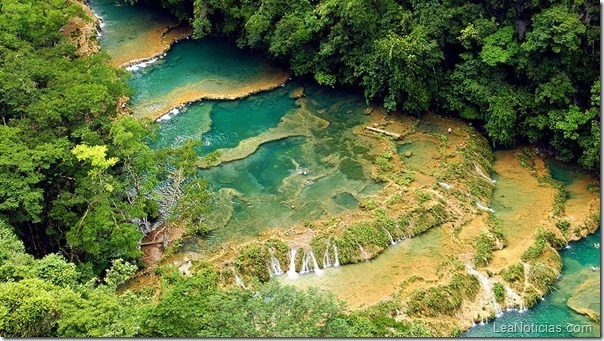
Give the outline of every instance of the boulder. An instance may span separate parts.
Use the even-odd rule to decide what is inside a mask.
[[[304,88],[302,87],[297,87],[290,93],[289,97],[293,99],[298,99],[304,96]]]

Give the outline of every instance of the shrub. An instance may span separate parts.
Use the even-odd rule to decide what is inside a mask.
[[[521,256],[522,261],[527,262],[527,261],[536,259],[543,253],[546,241],[544,238],[539,238],[535,243],[534,245],[529,247]]]
[[[502,284],[497,282],[498,283],[495,283],[493,287],[493,291],[495,296],[496,301],[499,303],[503,303],[505,300],[505,290]]]
[[[501,274],[504,280],[510,283],[521,281],[523,281],[524,275],[524,265],[520,263],[518,264],[509,266],[508,268],[501,271]]]
[[[566,220],[558,220],[556,223],[556,227],[563,233],[567,231],[570,226],[570,221]]]
[[[479,236],[476,248],[476,252],[474,256],[474,263],[476,267],[486,266],[491,260],[493,256],[492,251],[495,246],[495,243],[492,237],[489,236],[485,233],[481,233]]]

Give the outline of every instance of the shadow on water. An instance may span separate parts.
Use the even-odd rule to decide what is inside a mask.
[[[178,20],[162,9],[144,5],[140,3],[131,6],[127,5],[115,6],[116,0],[89,0],[90,6],[96,14],[103,19],[101,26],[102,34],[99,40],[100,45],[112,58],[112,63],[117,66],[132,60],[151,57],[162,52],[164,48],[161,43],[163,34],[167,27],[177,24]]]

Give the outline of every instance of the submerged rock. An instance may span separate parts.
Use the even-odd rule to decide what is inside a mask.
[[[404,156],[408,158],[412,156],[413,155],[412,151],[406,151],[405,153],[404,151]]]
[[[297,87],[290,93],[289,97],[293,99],[298,99],[304,96],[304,88],[302,87]]]
[[[599,311],[600,313],[600,284],[599,271],[590,274],[590,278],[576,289],[566,303],[570,308],[579,313],[588,315],[593,321],[599,322],[600,318]]]

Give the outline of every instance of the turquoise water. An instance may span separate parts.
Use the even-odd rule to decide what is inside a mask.
[[[432,141],[418,139],[412,141],[404,140],[402,144],[397,147],[397,151],[406,165],[413,169],[422,170],[430,169],[436,166],[438,162],[438,144]],[[412,152],[411,157],[405,157],[404,153],[408,151]]]
[[[289,122],[283,139],[262,144],[251,155],[198,172],[211,183],[210,190],[215,196],[208,223],[213,230],[202,242],[205,246],[216,246],[228,241],[240,242],[274,228],[289,228],[291,225],[356,208],[359,202],[383,187],[369,178],[372,156],[362,139],[352,133],[351,128],[367,121],[368,117],[361,112],[367,107],[361,96],[301,82],[290,82],[278,88],[236,100],[220,101],[205,100],[185,107],[158,122],[160,127],[156,140],[149,142],[152,148],[176,147],[191,139],[201,142],[196,152],[202,157],[218,149],[236,148],[241,142],[254,138],[279,125],[284,116],[299,110],[307,110],[308,114],[329,122],[326,128],[306,127],[304,120]],[[189,89],[189,85],[230,78],[244,85],[255,72],[261,72],[264,67],[259,59],[219,41],[209,39],[198,41],[180,41],[161,59],[148,67],[134,71],[129,83],[136,92],[132,104],[173,93],[174,88]],[[293,90],[303,85],[305,93],[304,109],[300,109],[301,104],[289,97]],[[299,132],[304,130],[306,136],[286,136],[289,128]],[[202,248],[193,240],[191,248]]]
[[[552,177],[553,178],[561,182],[565,185],[569,185],[575,180],[583,175],[581,171],[577,168],[569,168],[569,166],[561,162],[554,160],[548,160],[547,166],[549,170]]]
[[[160,9],[147,6],[138,3],[133,6],[127,5],[119,6],[115,6],[116,0],[90,0],[89,3],[95,14],[103,19],[102,25],[102,34],[99,41],[101,48],[106,51],[120,64],[131,59],[150,57],[149,55],[145,55],[145,51],[154,49],[157,44],[158,32],[162,32],[164,28],[177,23],[176,19]]]
[[[601,235],[599,230],[579,241],[570,243],[569,247],[560,251],[563,267],[561,276],[543,300],[527,311],[509,311],[483,325],[477,325],[466,332],[462,336],[473,337],[568,337],[600,336],[600,326],[590,320],[588,316],[577,313],[567,306],[567,301],[572,296],[573,291],[588,280],[599,276],[600,260],[600,249],[594,247],[594,243],[600,243]],[[534,205],[538,204],[539,194],[528,186],[524,187],[514,183],[515,179],[502,178],[499,174],[493,173],[493,179],[497,180],[493,195],[492,208],[500,219],[505,230],[522,231],[523,227],[522,223],[527,223],[530,219],[531,205],[534,210],[539,210]],[[567,191],[567,200],[576,197],[574,185],[585,176],[580,170],[567,164],[548,160],[547,165],[553,178],[564,183]],[[529,328],[529,333],[523,332],[502,332],[502,326],[515,325],[518,330],[521,323],[528,328],[532,325],[542,328],[553,328],[555,332],[532,332]],[[592,330],[575,331],[576,326],[584,326]],[[592,272],[591,266],[597,266],[598,273]],[[560,326],[561,330],[557,332],[556,327]]]
[[[173,46],[164,57],[148,67],[135,71],[129,81],[130,86],[137,90],[132,98],[133,106],[150,101],[162,99],[172,93],[180,95],[185,91],[193,89],[210,93],[216,93],[243,86],[254,81],[264,73],[270,71],[268,64],[259,56],[243,52],[234,46],[218,40],[208,38],[201,40],[184,40]]]
[[[324,88],[315,85],[291,82],[274,90],[231,101],[204,100],[178,109],[160,121],[157,139],[149,142],[154,149],[178,147],[190,139],[200,141],[197,153],[202,157],[217,149],[234,148],[243,141],[256,137],[277,126],[287,113],[300,107],[290,95],[294,88],[305,86],[306,108],[310,113],[330,122],[328,127],[319,129],[303,126],[305,122],[290,122],[288,126],[304,132],[305,137],[288,137],[287,133],[279,140],[261,144],[252,155],[199,172],[211,183],[210,191],[216,195],[208,223],[215,229],[206,240],[213,246],[228,241],[240,241],[272,228],[287,228],[294,224],[355,208],[359,201],[382,188],[369,178],[371,156],[367,147],[351,132],[351,128],[368,120],[361,112],[366,106],[361,96]],[[260,57],[215,39],[184,40],[177,43],[162,57],[144,67],[134,67],[128,84],[135,90],[131,99],[135,114],[153,116],[196,98],[249,93],[268,82],[274,82],[276,72]],[[157,32],[162,32],[168,24],[173,25],[175,19],[154,9],[137,6],[114,6],[113,0],[92,0],[91,7],[104,21],[100,45],[116,60],[128,60],[141,50],[153,51],[158,43]]]
[[[218,149],[235,147],[241,140],[255,136],[277,125],[283,116],[289,111],[295,108],[294,101],[287,96],[287,88],[283,87],[260,95],[253,95],[241,100],[231,101],[205,101],[190,106],[168,120],[163,120],[159,122],[160,127],[158,140],[152,143],[153,148],[178,147],[186,140],[191,139],[200,141],[201,145],[198,150],[201,156]]]
[[[128,5],[119,6],[115,6],[116,0],[90,0],[89,4],[96,14],[103,19],[102,30],[102,38],[100,41],[101,48],[105,50],[111,50],[116,47],[129,41],[137,39],[145,30],[145,28],[150,29],[155,24],[168,21],[172,18],[163,11],[150,7],[137,4],[132,6]]]
[[[296,137],[267,143],[262,146],[258,151],[244,159],[228,163],[206,170],[200,172],[216,189],[225,188],[232,188],[245,195],[251,198],[260,196],[266,194],[276,194],[281,182],[289,175],[293,174],[295,169],[292,160],[295,160],[303,165],[309,162],[304,158],[300,158],[302,145],[304,138]]]
[[[191,105],[169,119],[161,122],[157,141],[151,142],[153,148],[176,147],[188,139],[200,141],[199,155],[203,156],[219,148],[231,148],[276,126],[285,115],[299,107],[289,95],[294,88],[303,85],[309,113],[328,121],[327,128],[311,128],[305,137],[289,137],[263,144],[252,155],[199,172],[211,185],[210,190],[216,198],[212,209],[216,216],[229,218],[223,221],[209,219],[216,229],[203,240],[191,240],[186,246],[193,251],[219,245],[227,241],[241,242],[274,228],[288,228],[292,225],[354,209],[362,201],[383,187],[369,178],[373,155],[363,138],[353,134],[351,128],[367,122],[368,118],[362,112],[366,105],[361,96],[305,83],[290,82],[283,87],[235,101],[205,101]],[[220,93],[224,90],[243,89],[270,69],[262,59],[217,40],[205,39],[201,41],[188,40],[177,43],[165,56],[149,66],[133,72],[130,84],[135,91],[132,104],[154,106],[156,102],[168,101],[168,107],[174,98],[187,97],[190,91]],[[600,266],[600,251],[592,246],[601,239],[599,231],[561,251],[564,266],[561,277],[545,300],[526,312],[509,312],[483,326],[477,326],[464,333],[466,337],[539,336],[599,336],[600,328],[585,316],[576,313],[566,306],[566,301],[586,277],[593,276],[590,266]],[[114,56],[134,46],[143,46],[151,32],[145,28],[160,28],[172,19],[154,10],[126,6],[114,7],[111,0],[92,0],[92,8],[106,20],[100,45]],[[387,256],[398,249],[385,250],[384,255],[367,264],[385,269],[387,274],[381,276],[380,284],[368,276],[362,265],[328,269],[334,273],[350,273],[349,277],[365,280],[361,287],[369,291],[392,290],[389,286],[393,277],[400,277],[412,271],[411,265]],[[517,322],[541,324],[580,325],[592,326],[591,333],[501,334],[493,327]],[[399,146],[399,153],[409,149],[415,154],[404,162],[419,169],[432,162],[425,150],[437,150],[437,143],[420,140]],[[410,243],[401,243],[397,248],[406,252],[433,253],[440,231],[430,231],[414,242],[428,241],[424,246],[407,250]],[[330,281],[337,290],[358,290],[348,282],[330,274],[316,280]],[[555,178],[568,185],[577,177],[554,164],[550,168]],[[418,131],[429,133],[446,133],[428,121],[421,121]],[[511,208],[495,205],[494,209],[502,215]],[[400,266],[399,272],[388,272],[389,267]]]
[[[495,318],[484,325],[478,325],[463,333],[463,337],[600,337],[600,326],[585,315],[579,314],[570,309],[566,304],[574,289],[592,272],[591,267],[596,266],[599,274],[601,262],[601,253],[599,248],[594,247],[594,243],[600,243],[601,234],[600,229],[593,234],[586,237],[579,241],[570,243],[568,248],[560,251],[563,264],[562,274],[559,281],[555,283],[550,294],[546,295],[545,299],[527,311],[521,312],[516,311],[506,312],[503,316]],[[502,326],[517,323],[522,323],[529,326],[532,324],[536,326],[561,326],[561,332],[501,332]],[[592,330],[580,332],[578,325]]]
[[[351,128],[366,121],[367,117],[361,113],[365,104],[359,96],[329,90],[313,85],[293,82],[285,87],[255,95],[247,99],[225,102],[211,102],[211,130],[194,138],[200,138],[205,145],[198,150],[200,157],[215,149],[233,147],[247,138],[253,137],[276,125],[283,114],[295,109],[294,102],[288,95],[293,88],[304,85],[309,109],[313,115],[317,115],[331,123],[327,128],[311,129],[308,137],[290,137],[260,145],[257,151],[242,159],[225,163],[199,172],[211,185],[211,191],[218,196],[225,195],[221,190],[228,189],[230,194],[237,193],[227,200],[217,200],[219,204],[212,209],[223,212],[222,217],[232,212],[228,221],[210,233],[206,240],[212,246],[228,241],[240,242],[273,228],[288,228],[293,225],[356,208],[359,201],[383,188],[369,177],[371,156],[361,140],[351,132]],[[162,124],[156,146],[171,146],[176,139],[183,140],[180,132],[199,131],[194,125],[205,126],[203,120],[188,119],[189,111],[198,112],[199,108],[210,104],[194,104],[185,112]],[[217,141],[208,145],[206,141]]]

